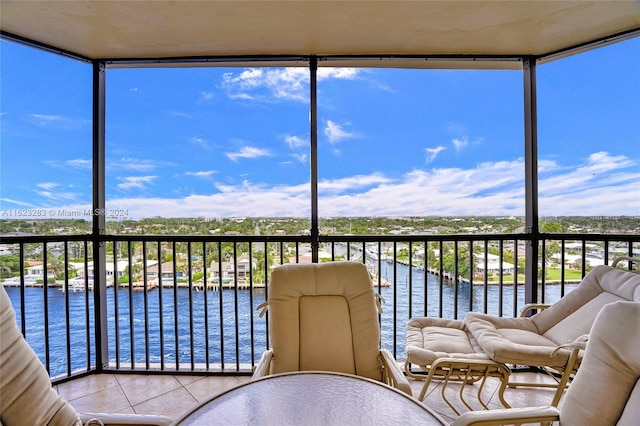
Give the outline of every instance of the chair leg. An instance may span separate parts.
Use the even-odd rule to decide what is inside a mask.
[[[433,378],[434,374],[436,370],[435,368],[431,368],[429,371],[428,375],[424,378],[425,382],[423,386],[420,394],[418,400],[422,401],[425,399],[427,391]]]
[[[504,393],[508,385],[511,372],[506,365],[502,364],[497,369],[497,374],[501,382],[501,384],[498,390],[498,396],[502,404],[506,408],[511,408],[510,404],[507,403],[504,397]]]
[[[559,403],[563,393],[567,385],[572,372],[578,358],[579,348],[573,348],[572,352],[566,365],[557,389],[551,404],[552,406],[557,407]]]
[[[404,370],[407,376],[410,377],[415,380],[419,380],[421,381],[425,379],[425,376],[422,374],[416,374],[411,371],[411,362],[407,359],[404,364]]]
[[[464,393],[467,384],[473,384],[476,382],[480,382],[477,394],[478,401],[485,410],[489,408],[482,398],[482,392],[486,384],[488,377],[494,377],[500,379],[500,386],[498,390],[498,394],[500,401],[505,408],[510,408],[504,397],[504,392],[508,385],[510,374],[510,370],[503,364],[488,360],[475,360],[471,361],[467,360],[450,358],[448,359],[439,359],[430,366],[429,374],[427,375],[419,397],[419,401],[424,401],[427,392],[431,382],[435,378],[442,381],[441,388],[441,395],[446,404],[459,416],[458,411],[447,397],[446,390],[449,383],[453,381],[462,383],[459,393],[459,399],[469,410],[473,410],[470,404],[465,400]]]

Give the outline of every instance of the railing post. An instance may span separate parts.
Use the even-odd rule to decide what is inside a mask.
[[[106,252],[105,243],[101,238],[105,233],[105,203],[105,144],[106,66],[104,61],[93,61],[93,92],[92,113],[93,117],[92,144],[92,158],[93,162],[92,171],[92,183],[93,189],[92,204],[93,208],[92,225],[93,257],[94,296],[96,368],[101,372],[108,364],[107,316],[106,303],[107,299],[106,290]]]
[[[526,231],[530,238],[527,243],[525,255],[525,298],[524,303],[537,303],[538,273],[538,256],[540,236],[539,237],[538,213],[537,132],[536,60],[533,56],[524,58],[523,69],[524,91],[524,146],[525,177],[525,219]]]

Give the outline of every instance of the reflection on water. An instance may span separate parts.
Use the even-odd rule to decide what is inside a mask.
[[[109,288],[107,292],[107,310],[109,361],[129,369],[132,363],[164,364],[167,368],[175,368],[176,363],[213,364],[250,364],[257,361],[266,347],[266,317],[258,318],[256,308],[265,298],[264,289],[247,290],[199,291],[184,289],[158,288],[148,292]],[[423,315],[448,318],[463,318],[467,310],[483,311],[486,298],[487,312],[494,315],[512,316],[523,306],[524,290],[522,284],[518,285],[514,301],[514,288],[510,285],[503,286],[501,298],[499,285],[491,285],[486,288],[481,285],[458,284],[457,288],[450,282],[444,281],[442,287],[438,277],[412,267],[410,275],[408,266],[381,262],[381,277],[392,285],[378,289],[385,300],[381,317],[382,346],[394,352],[399,360],[404,358],[405,325],[409,318]],[[26,339],[45,364],[45,347],[49,347],[50,374],[54,376],[85,368],[94,363],[94,326],[93,293],[78,292],[65,294],[58,289],[49,289],[47,295],[48,324],[49,336],[46,342],[44,321],[45,303],[42,288],[26,288],[24,292]],[[560,298],[560,286],[546,286],[546,298],[550,303]],[[20,307],[20,288],[6,288],[15,308]],[[18,324],[21,324],[20,309],[17,309]],[[457,313],[454,306],[457,294]],[[162,311],[158,310],[162,298]],[[65,332],[69,322],[69,335]],[[135,359],[130,359],[133,351]]]

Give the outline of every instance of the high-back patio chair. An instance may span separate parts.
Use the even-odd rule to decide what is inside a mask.
[[[17,326],[15,313],[5,289],[0,284],[0,425],[8,426],[35,425],[109,425],[113,426],[136,425],[170,425],[173,419],[164,416],[123,414],[80,414],[52,388],[49,376],[36,354],[27,343]]]
[[[547,407],[519,408],[465,413],[454,422],[454,426],[518,424],[538,422],[544,423],[558,421],[566,425],[602,425],[637,426],[640,418],[640,302],[618,302],[609,303],[600,310],[593,325],[587,342],[577,346],[576,352],[583,344],[586,348],[582,364],[566,394],[559,409],[553,406]]]
[[[391,354],[380,346],[379,299],[373,288],[369,274],[364,264],[350,261],[314,264],[289,264],[276,267],[272,272],[268,290],[269,331],[271,347],[262,356],[254,374],[254,378],[277,373],[312,370],[329,371],[358,375],[387,383],[411,395],[410,385]]]
[[[519,318],[504,318],[476,312],[467,313],[463,321],[425,318],[415,318],[410,320],[407,327],[407,358],[405,369],[410,373],[410,364],[415,364],[429,372],[428,378],[441,378],[453,374],[461,380],[469,380],[469,371],[481,371],[485,374],[499,377],[502,382],[498,394],[504,406],[509,407],[502,396],[506,386],[528,386],[528,383],[509,382],[508,365],[529,366],[552,370],[560,375],[558,389],[550,405],[557,406],[566,384],[581,363],[582,353],[560,348],[568,342],[572,342],[589,333],[596,317],[602,308],[609,303],[617,301],[640,301],[640,274],[606,265],[596,267],[586,275],[579,285],[551,306],[535,305],[525,306]],[[540,309],[534,316],[526,316],[530,307]],[[420,399],[424,398],[428,381],[423,388]]]

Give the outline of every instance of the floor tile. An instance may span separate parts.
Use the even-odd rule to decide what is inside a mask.
[[[99,412],[112,413],[119,412],[131,406],[120,386],[115,386],[96,392],[92,392],[85,396],[69,400],[68,400],[75,409],[80,412],[95,413]]]
[[[134,411],[138,414],[149,414],[162,415],[177,419],[195,407],[199,402],[185,389],[181,387],[174,390],[133,406]]]
[[[172,391],[182,388],[181,384],[174,376],[158,375],[147,375],[121,384],[122,388],[131,405],[134,406],[140,403],[154,398]]]
[[[119,383],[114,374],[94,374],[60,384],[56,387],[60,396],[68,401],[93,393],[119,386]]]
[[[80,412],[103,412],[165,415],[177,419],[197,405],[224,391],[251,380],[249,375],[236,376],[156,375],[150,374],[98,374],[70,381],[57,386],[60,395],[69,401]],[[548,405],[551,401],[555,390],[546,388],[506,388],[505,398],[511,406],[518,407]],[[423,403],[435,411],[451,424],[457,416],[441,396],[442,383],[434,380]],[[482,395],[491,409],[502,408],[496,390],[500,383],[497,379],[490,378]],[[449,400],[459,412],[465,412],[469,409],[459,400],[460,383],[449,383],[446,394]],[[549,383],[553,380],[542,374],[534,373],[514,373],[511,378],[532,383]],[[477,400],[477,384],[466,386],[463,394],[473,409],[483,409]],[[424,382],[408,379],[414,396],[418,398]]]
[[[201,402],[207,401],[214,396],[243,383],[244,382],[233,376],[229,377],[205,377],[186,385],[185,387],[190,394],[197,400]]]

